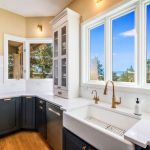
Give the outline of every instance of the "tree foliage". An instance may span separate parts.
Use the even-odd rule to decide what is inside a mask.
[[[51,77],[52,73],[52,48],[51,44],[43,44],[35,48],[33,48],[30,54],[31,55],[30,62],[30,73],[32,78],[47,78]]]

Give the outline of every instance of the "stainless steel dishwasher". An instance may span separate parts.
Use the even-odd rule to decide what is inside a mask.
[[[62,144],[63,146],[62,141],[63,143],[62,139],[63,135],[62,134],[63,125],[62,122],[63,112],[64,111],[60,110],[60,107],[47,102],[46,106],[47,112],[47,140],[50,146],[55,150],[62,150]]]

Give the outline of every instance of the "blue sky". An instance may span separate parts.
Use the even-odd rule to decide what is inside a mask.
[[[148,13],[147,14],[147,21],[148,19],[147,24],[147,58],[150,59],[150,5],[148,5],[147,8]]]
[[[102,63],[104,68],[104,25],[100,25],[102,26],[99,26],[95,28],[90,31],[90,46],[91,54],[90,52],[91,58],[92,59],[96,57],[98,57],[100,61],[101,65]]]
[[[112,44],[113,58],[113,71],[116,72],[120,71],[124,71],[132,65],[134,68],[134,55],[135,45],[134,47],[135,41],[135,12],[132,12],[113,20],[112,25],[112,40],[113,46]]]
[[[113,62],[112,67],[113,65],[113,71],[117,72],[120,71],[124,71],[132,65],[134,68],[134,54],[135,46],[134,48],[135,40],[135,33],[136,35],[135,26],[135,13],[134,11],[125,15],[113,20],[112,25],[112,38],[113,46],[112,44],[113,56]],[[102,25],[95,28],[90,31],[91,37],[90,46],[91,44],[91,59],[92,59],[96,56],[98,57],[100,61],[103,65],[104,67],[104,25]],[[147,17],[148,18],[149,18],[147,22],[147,56],[150,60],[150,5],[148,5],[147,10],[148,10]]]

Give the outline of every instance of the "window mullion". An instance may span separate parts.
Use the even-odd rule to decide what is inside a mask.
[[[106,70],[105,77],[106,81],[108,80],[112,80],[112,58],[111,45],[112,41],[111,43],[111,33],[110,35],[111,31],[111,21],[109,17],[107,17],[106,20],[106,25],[105,40],[105,48],[106,46],[105,53],[105,64]]]

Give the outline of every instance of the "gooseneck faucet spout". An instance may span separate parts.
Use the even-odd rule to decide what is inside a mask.
[[[117,105],[121,104],[121,97],[119,102],[116,101],[115,92],[115,86],[113,81],[108,80],[106,83],[104,91],[104,95],[107,95],[108,84],[111,83],[112,85],[113,90],[112,88],[113,91],[112,96],[112,108],[116,108],[116,104]]]

